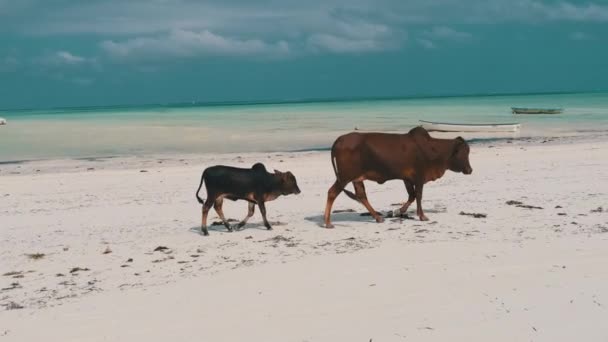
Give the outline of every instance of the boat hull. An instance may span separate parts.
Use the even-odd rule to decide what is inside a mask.
[[[555,109],[551,109],[531,108],[520,108],[512,107],[512,113],[515,114],[561,114],[564,110],[560,108]]]
[[[0,118],[0,125],[6,125],[7,122],[6,121],[4,118]]]
[[[445,123],[433,122],[420,120],[422,127],[429,131],[446,132],[516,132],[520,130],[522,124],[516,123],[492,124],[467,124]]]

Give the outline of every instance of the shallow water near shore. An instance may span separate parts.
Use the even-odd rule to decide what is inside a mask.
[[[187,105],[167,105],[132,107],[86,108],[39,110],[0,111],[0,115],[8,120],[8,125],[0,128],[0,161],[59,158],[92,158],[102,156],[142,155],[182,153],[213,153],[317,150],[328,148],[338,135],[357,129],[364,131],[404,132],[419,124],[419,120],[467,123],[522,123],[522,130],[515,134],[465,134],[466,139],[483,139],[578,135],[608,131],[608,94],[602,93],[572,94],[422,98],[257,104]],[[566,110],[560,115],[513,115],[509,109],[514,106],[525,107],[561,107]]]

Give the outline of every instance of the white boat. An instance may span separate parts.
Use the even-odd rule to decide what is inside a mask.
[[[521,123],[495,123],[477,124],[443,123],[420,120],[422,127],[429,131],[448,132],[515,132],[519,131],[521,127]]]
[[[7,123],[6,119],[2,118],[0,118],[0,125],[6,125]]]

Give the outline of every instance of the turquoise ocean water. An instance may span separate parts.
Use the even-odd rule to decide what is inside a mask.
[[[608,130],[608,93],[526,95],[449,97],[307,102],[267,104],[185,105],[163,106],[78,108],[67,109],[0,111],[0,116],[7,119],[8,125],[0,127],[0,161],[60,158],[93,157],[133,155],[276,151],[306,150],[329,147],[336,137],[355,128],[364,131],[405,132],[418,124],[418,120],[473,123],[519,122],[523,125],[520,133],[499,135],[469,134],[465,138],[552,136],[588,134]],[[565,112],[559,115],[513,115],[509,109],[513,107],[563,107]]]

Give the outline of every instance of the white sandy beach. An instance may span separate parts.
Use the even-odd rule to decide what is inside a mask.
[[[605,136],[590,139],[567,138],[473,145],[470,158],[474,173],[469,176],[449,172],[441,179],[425,186],[423,204],[430,221],[388,219],[380,225],[362,214],[365,209],[342,194],[333,209],[357,211],[333,214],[334,230],[320,228],[327,191],[334,179],[328,152],[204,155],[194,156],[42,161],[0,165],[0,341],[19,341],[321,341],[608,341],[608,142]],[[194,196],[203,168],[217,164],[248,167],[261,160],[268,168],[294,172],[303,194],[280,198],[266,205],[275,230],[266,232],[258,210],[243,231],[228,233],[223,226],[212,227],[208,238],[199,234],[201,208]],[[382,213],[393,209],[408,196],[402,183],[394,181],[381,185],[366,183],[371,204]],[[224,202],[226,216],[238,220],[246,215],[246,202]],[[543,209],[531,209],[505,204],[512,200]],[[458,215],[462,212],[487,214],[486,218]],[[27,255],[44,253],[38,260]]]

